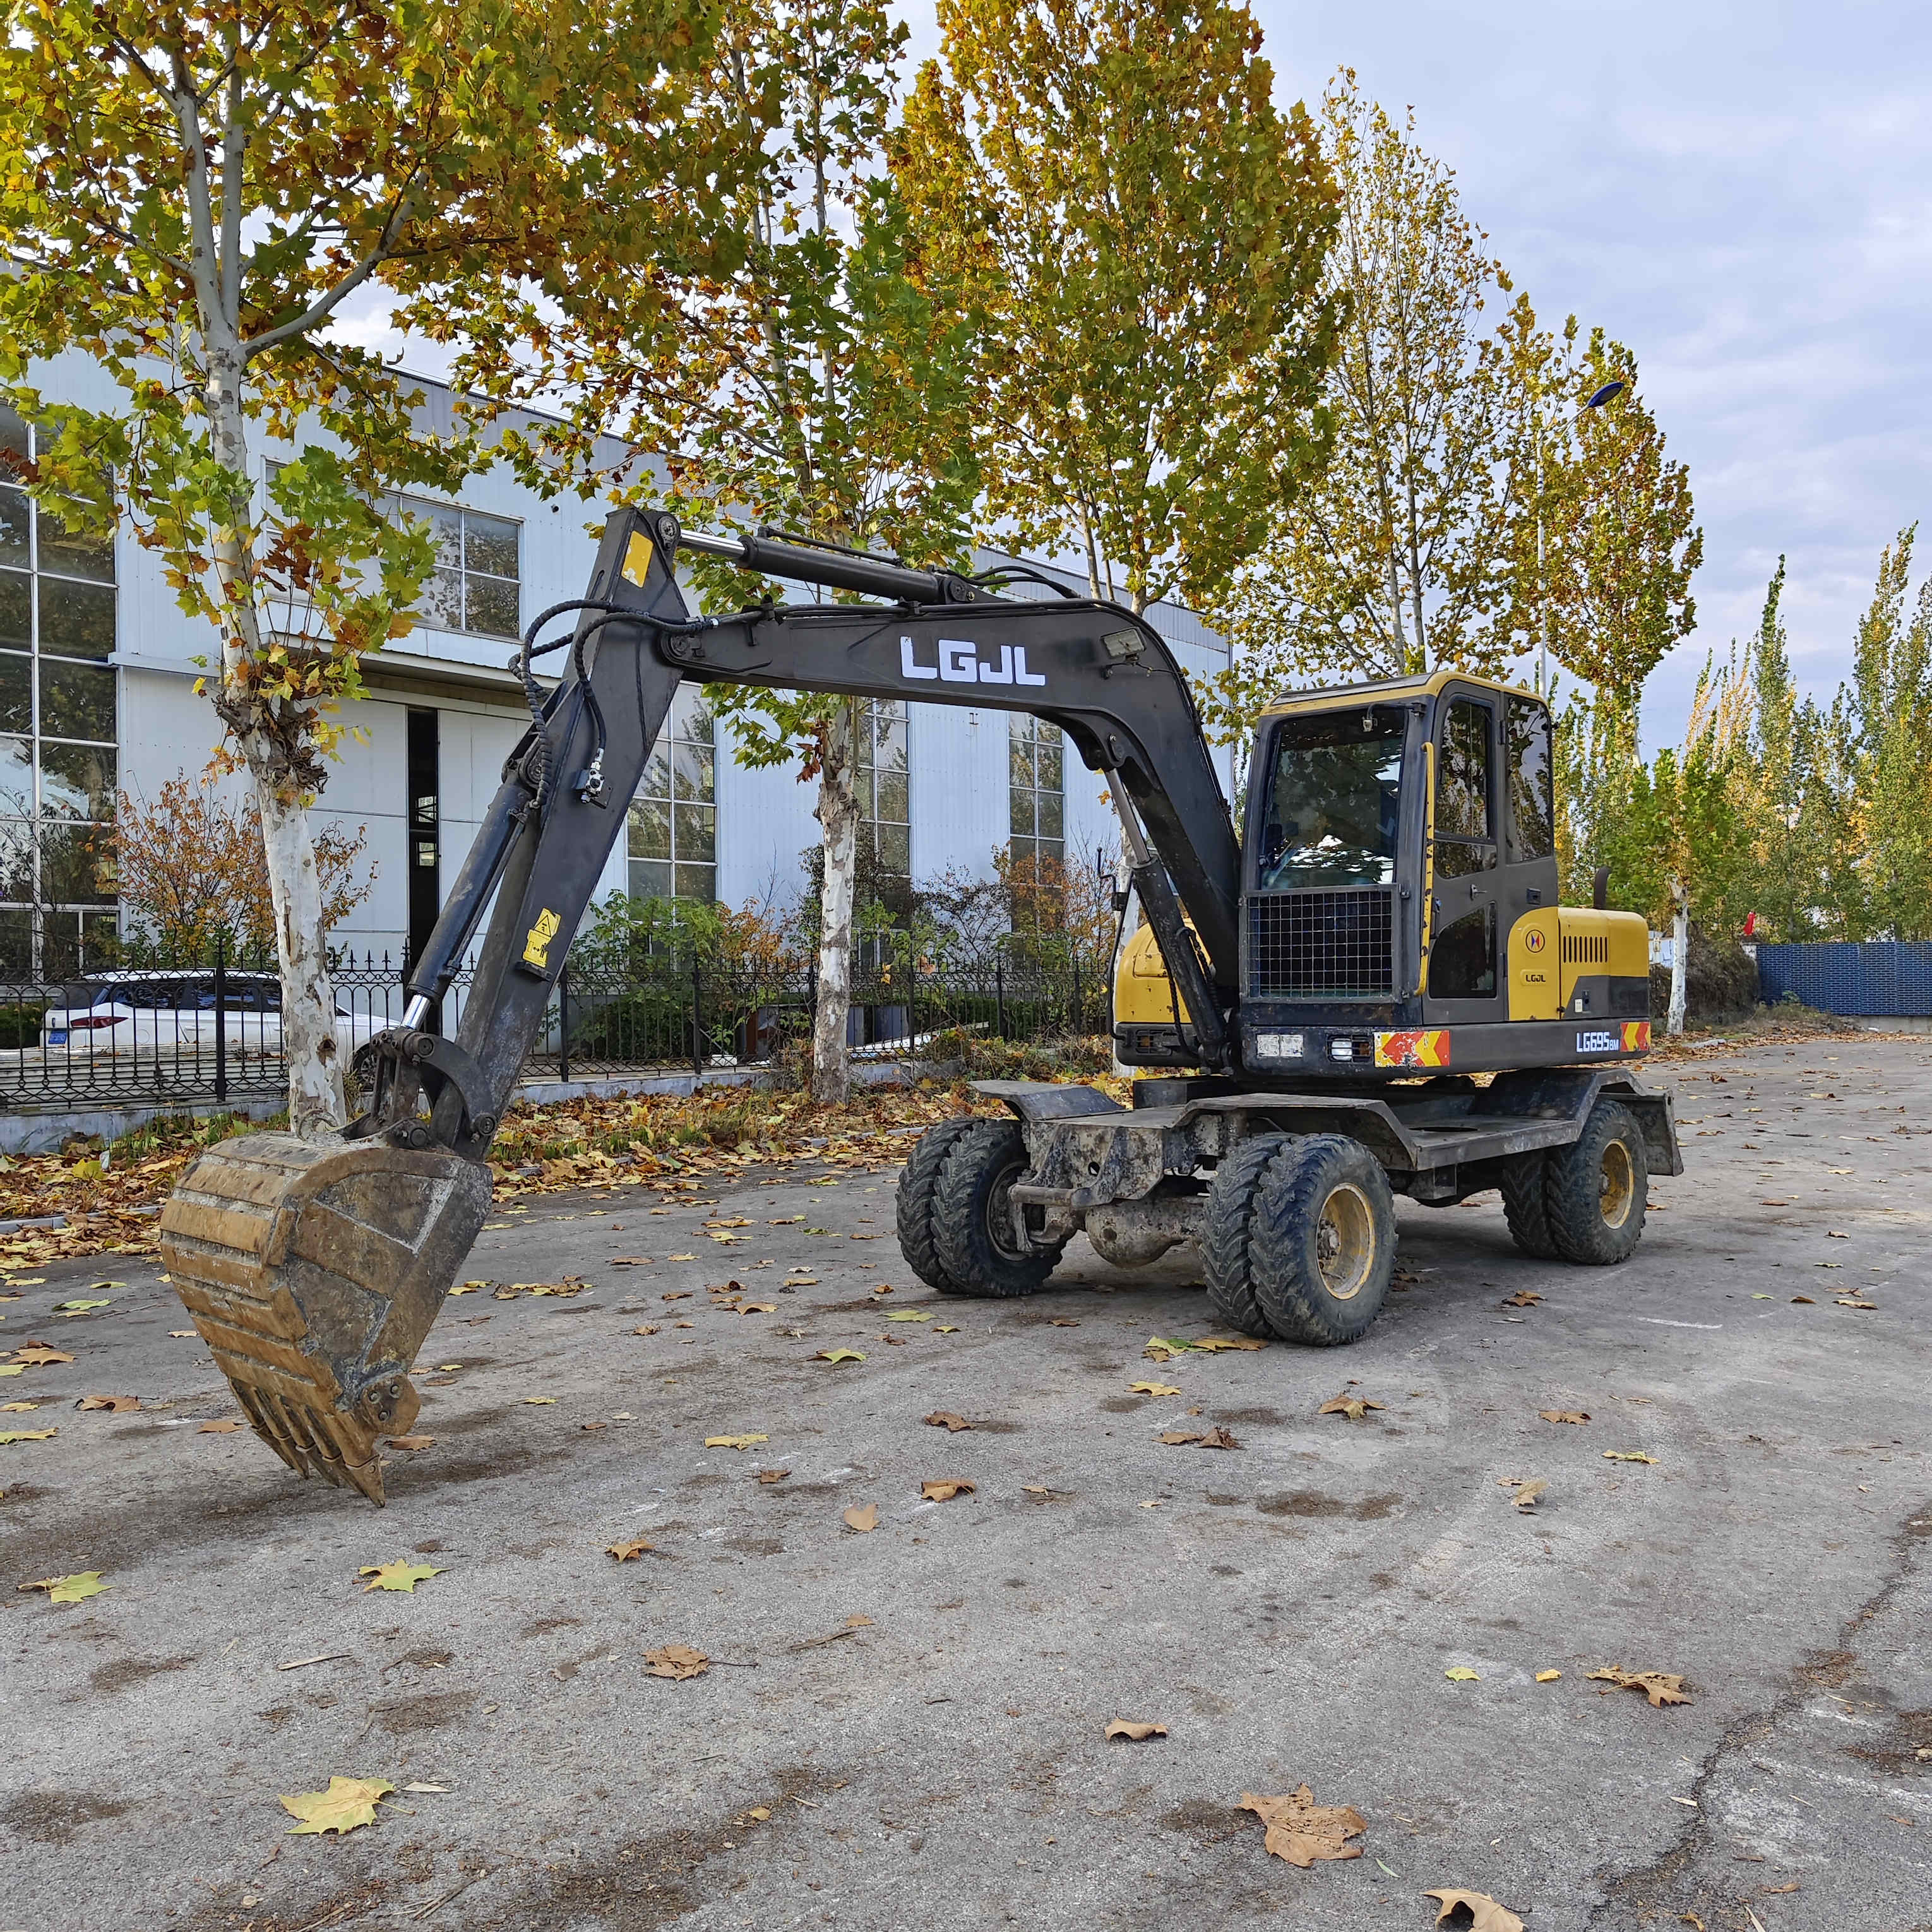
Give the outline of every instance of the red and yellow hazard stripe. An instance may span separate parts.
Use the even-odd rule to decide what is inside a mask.
[[[1646,1052],[1651,1048],[1651,1022],[1646,1021],[1624,1022],[1622,1029],[1622,1050],[1625,1052]]]
[[[1450,1064],[1450,1033],[1447,1028],[1407,1030],[1377,1033],[1375,1041],[1375,1064],[1379,1067],[1447,1068]]]

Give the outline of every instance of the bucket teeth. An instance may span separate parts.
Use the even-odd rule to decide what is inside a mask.
[[[178,1292],[255,1430],[292,1468],[384,1502],[378,1438],[409,1426],[418,1402],[406,1374],[488,1208],[488,1171],[446,1152],[398,1150],[372,1142],[308,1143],[280,1133],[242,1136],[204,1153],[189,1168],[162,1212],[160,1250]]]

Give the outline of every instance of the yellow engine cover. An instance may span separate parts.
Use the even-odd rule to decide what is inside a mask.
[[[1177,1011],[1183,1023],[1190,1018],[1186,1006],[1174,988],[1152,926],[1144,923],[1130,938],[1122,952],[1114,985],[1114,1017],[1118,1024],[1174,1025]]]
[[[1647,979],[1648,970],[1648,928],[1643,916],[1633,913],[1566,908],[1535,908],[1518,918],[1510,931],[1508,948],[1509,1016],[1511,1020],[1554,1019],[1562,1017],[1580,980]]]

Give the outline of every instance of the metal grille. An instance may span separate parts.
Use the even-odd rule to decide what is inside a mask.
[[[1393,892],[1386,886],[1335,891],[1306,891],[1252,897],[1250,902],[1249,974],[1251,991],[1255,995],[1326,998],[1388,998],[1393,992]]]

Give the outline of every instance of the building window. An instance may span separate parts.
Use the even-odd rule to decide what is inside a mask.
[[[1016,872],[1038,879],[1044,862],[1049,877],[1063,865],[1064,854],[1064,738],[1059,727],[1042,723],[1031,714],[1010,712],[1010,846]]]
[[[633,897],[676,898],[711,902],[716,899],[716,764],[714,722],[698,686],[685,682],[678,687],[664,732],[661,733],[628,812],[628,891]]]
[[[6,478],[14,472],[4,455],[31,460],[34,432],[10,410],[0,408],[0,967],[10,971],[57,976],[79,968],[89,941],[112,935],[116,924],[109,840],[117,782],[117,676],[108,662],[116,640],[114,542],[74,533]]]
[[[436,568],[424,589],[416,614],[418,622],[433,628],[512,639],[520,638],[520,525],[514,520],[405,494],[389,499],[401,512],[429,524],[436,554]]]
[[[871,840],[872,856],[877,872],[910,878],[908,718],[904,700],[860,700],[856,720],[854,781],[861,821],[860,837]]]

